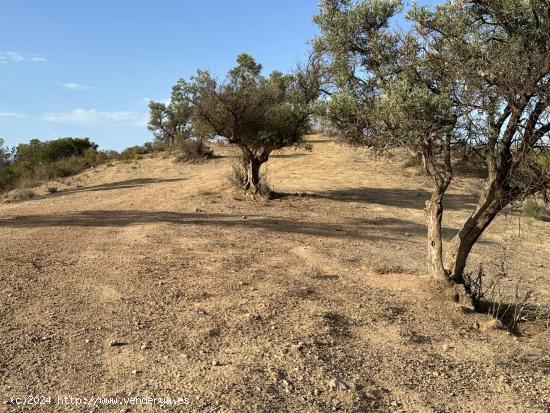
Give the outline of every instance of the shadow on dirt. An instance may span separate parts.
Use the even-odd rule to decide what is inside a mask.
[[[0,219],[0,227],[11,227],[26,228],[65,226],[94,227],[120,227],[140,224],[161,223],[167,223],[177,225],[195,225],[224,228],[233,227],[266,230],[278,233],[294,233],[348,239],[363,239],[397,241],[403,241],[406,231],[420,233],[424,227],[408,221],[395,219],[390,222],[376,221],[351,222],[347,225],[330,224],[322,222],[317,223],[272,217],[258,216],[249,216],[245,219],[240,215],[201,212],[189,213],[161,211],[119,210],[92,210],[90,211],[69,212],[61,214],[35,215],[24,215]]]
[[[79,187],[72,189],[61,191],[49,196],[60,196],[73,193],[82,192],[104,191],[109,190],[126,189],[140,187],[152,184],[161,183],[177,182],[185,180],[185,178],[157,179],[158,178],[139,178],[122,181],[120,181],[92,186],[84,187]]]
[[[418,209],[424,209],[426,200],[430,198],[430,192],[422,189],[402,189],[380,188],[351,188],[353,189],[326,191],[323,192],[294,194],[288,193],[275,193],[274,198],[286,198],[296,196],[323,199],[327,199],[344,202],[358,202],[405,208]],[[451,194],[446,194],[444,204],[445,208],[453,210],[474,209],[477,203],[477,196],[473,195]]]

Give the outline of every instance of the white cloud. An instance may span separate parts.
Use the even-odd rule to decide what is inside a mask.
[[[27,116],[24,114],[12,112],[0,112],[0,117],[17,118],[23,118]]]
[[[73,82],[69,82],[67,83],[62,83],[62,86],[67,89],[72,90],[90,90],[94,88],[94,87],[83,84],[81,84]]]
[[[43,56],[28,53],[11,51],[4,52],[0,52],[0,64],[16,63],[25,62],[47,62],[47,58]]]
[[[108,125],[137,126],[145,126],[147,122],[147,117],[145,114],[131,111],[100,111],[96,109],[85,109],[80,108],[69,111],[63,112],[48,112],[41,115],[40,119],[47,122],[71,124],[87,126]]]
[[[152,99],[148,97],[145,97],[141,99],[140,98],[139,102],[149,104],[151,101],[164,103],[165,105],[169,105],[171,101],[171,97],[166,97],[168,98],[158,100]]]

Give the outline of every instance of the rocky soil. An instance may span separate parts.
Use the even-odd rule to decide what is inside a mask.
[[[364,151],[354,151],[321,136],[313,136],[313,152],[286,151],[274,156],[268,164],[269,182],[280,197],[269,201],[252,200],[230,189],[227,178],[237,153],[226,147],[214,148],[222,156],[202,165],[175,164],[172,157],[157,156],[130,163],[106,165],[62,181],[45,183],[34,199],[0,204],[0,412],[36,411],[345,412],[548,412],[550,407],[550,333],[542,319],[521,322],[519,335],[501,329],[490,315],[474,314],[469,307],[454,303],[425,273],[425,226],[423,210],[430,186],[413,168],[405,168],[396,160],[375,159]],[[519,279],[536,293],[532,304],[550,306],[550,223],[529,220],[510,210],[494,223],[474,251],[469,270],[482,263],[491,278],[501,277],[503,296],[512,294]],[[481,181],[472,177],[459,177],[449,194],[444,225],[448,239],[474,206]],[[51,397],[51,404],[36,406],[14,404],[30,395]],[[154,406],[139,404],[148,398],[157,398]],[[159,406],[169,397],[181,404]],[[49,195],[46,188],[54,186],[59,190]]]

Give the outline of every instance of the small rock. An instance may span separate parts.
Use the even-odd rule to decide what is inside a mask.
[[[207,212],[199,208],[196,208],[195,211],[195,213],[202,213]]]
[[[355,391],[360,391],[364,389],[364,385],[359,383],[354,383],[353,382],[352,387]]]
[[[212,366],[220,366],[220,362],[217,360],[213,360],[212,362]]]
[[[140,348],[142,350],[147,350],[151,348],[149,344],[145,343],[141,345]]]
[[[331,389],[346,390],[348,390],[349,389],[349,385],[345,383],[345,382],[338,378],[333,378],[330,382],[329,384]]]
[[[89,339],[85,339],[85,343],[90,343],[90,340]]]
[[[247,218],[246,214],[245,216],[244,214],[242,217],[242,220],[246,220]]]
[[[287,379],[282,379],[282,382],[284,386],[288,387],[292,387],[293,385],[291,381]]]
[[[111,347],[118,347],[128,345],[128,343],[123,341],[117,340],[113,340],[109,343]]]
[[[140,370],[135,369],[130,372],[134,375],[136,375],[142,373],[142,371]]]

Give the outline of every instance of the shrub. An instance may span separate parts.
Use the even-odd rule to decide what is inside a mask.
[[[229,175],[229,180],[232,186],[236,189],[242,190],[243,186],[246,181],[245,171],[244,170],[241,164],[242,163],[235,163],[232,167],[231,171]]]
[[[103,163],[118,156],[115,151],[97,151],[97,145],[86,138],[63,138],[51,141],[42,141],[35,139],[25,144],[21,144],[7,157],[3,156],[0,168],[0,191],[4,191],[19,187],[32,187],[45,180],[70,176],[81,172],[86,169]]]
[[[146,154],[147,152],[148,154],[147,149],[142,146],[137,145],[127,148],[121,152],[119,158],[124,161],[127,161],[141,159],[142,155]]]
[[[260,196],[264,197],[265,198],[271,198],[272,194],[271,188],[268,181],[268,177],[267,172],[263,172],[265,173],[260,173],[259,192]]]
[[[125,161],[136,160],[141,159],[144,155],[156,152],[160,152],[166,150],[167,147],[164,143],[155,141],[157,142],[146,142],[142,145],[137,145],[127,148],[120,153],[117,157],[121,160]]]
[[[541,308],[534,305],[534,292],[525,281],[523,277],[520,277],[513,287],[513,292],[510,291],[502,285],[501,279],[509,277],[505,269],[503,273],[499,273],[497,278],[487,282],[487,275],[482,265],[479,265],[478,270],[471,273],[465,272],[465,288],[472,301],[472,303],[476,311],[489,314],[497,320],[499,326],[506,328],[512,331],[518,331],[520,322],[527,320],[534,321],[542,321],[547,323],[547,317],[541,317]],[[503,263],[502,268],[506,268]]]
[[[0,191],[4,190],[8,190],[14,187],[14,185],[18,178],[18,176],[11,166],[9,165],[0,168]]]
[[[550,215],[550,209],[544,205],[539,203],[533,199],[529,199],[524,202],[523,208],[523,213],[525,216],[533,218],[537,220],[546,220]]]
[[[58,192],[58,188],[56,187],[48,187],[47,190],[48,193],[52,194]]]
[[[185,140],[179,143],[177,147],[178,154],[175,161],[181,162],[200,163],[212,158],[213,156],[213,151],[211,148],[204,144],[202,140],[188,139],[190,140]]]
[[[32,172],[32,176],[37,182],[47,180],[58,178],[68,177],[79,173],[91,166],[84,157],[71,156],[73,157],[58,160],[58,161],[42,164],[36,167]]]
[[[27,168],[31,169],[40,164],[52,162],[75,156],[83,156],[88,149],[97,150],[97,145],[92,142],[87,138],[61,138],[55,140],[43,142],[37,139],[33,139],[27,144],[21,144],[17,146],[15,154],[15,163]]]
[[[234,188],[242,191],[244,186],[247,181],[246,171],[241,163],[237,163],[232,166],[232,169],[229,175],[229,180],[231,184]],[[265,198],[271,198],[273,194],[268,181],[268,177],[267,172],[260,173],[259,188],[259,195]]]
[[[10,195],[10,199],[13,200],[26,200],[31,199],[35,197],[35,193],[31,189],[25,188],[16,191]]]

